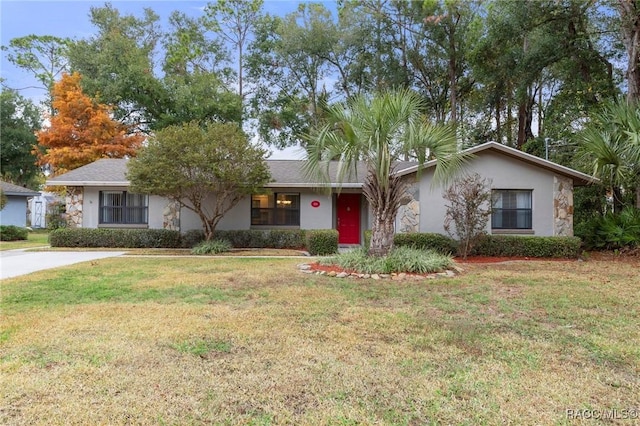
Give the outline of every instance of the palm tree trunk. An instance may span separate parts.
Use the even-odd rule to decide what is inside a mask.
[[[393,247],[394,231],[394,221],[395,217],[386,217],[378,212],[374,212],[374,217],[372,229],[372,234],[369,251],[368,252],[370,256],[385,256],[390,252]]]
[[[363,193],[369,204],[373,212],[372,235],[369,251],[369,255],[374,256],[385,256],[392,250],[395,231],[394,227],[396,218],[401,202],[401,200],[406,191],[406,183],[400,178],[392,175],[389,179],[389,184],[386,189],[379,182],[376,175],[370,173],[366,183],[363,188]]]

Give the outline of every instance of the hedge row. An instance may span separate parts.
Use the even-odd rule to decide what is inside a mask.
[[[577,237],[549,237],[502,235],[485,235],[473,249],[470,255],[516,257],[543,257],[576,258],[581,254],[581,239]],[[445,235],[432,233],[406,233],[395,235],[393,243],[397,246],[405,246],[422,249],[429,249],[444,254],[457,253],[457,241]],[[369,247],[371,232],[366,231],[365,236],[365,246]]]
[[[277,248],[300,249],[305,248],[305,230],[300,230],[219,230],[214,233],[213,239],[229,241],[233,247],[240,248]],[[192,230],[186,232],[182,237],[183,243],[183,247],[188,248],[194,247],[206,239],[203,231],[199,230]]]
[[[197,230],[189,231],[182,235],[177,231],[153,229],[98,229],[76,228],[62,228],[51,231],[49,240],[52,247],[123,248],[191,248],[205,240],[204,232]],[[337,252],[338,244],[338,232],[333,230],[233,230],[231,231],[215,231],[214,239],[229,241],[233,247],[244,248],[280,248],[301,249],[305,248],[313,255],[325,255]]]
[[[394,235],[394,245],[401,247],[409,247],[424,250],[432,250],[439,253],[447,255],[450,254],[455,254],[457,249],[457,242],[451,238],[442,234],[432,233],[402,233]],[[365,247],[370,247],[371,231],[365,231]]]
[[[28,230],[25,228],[19,227],[12,225],[0,225],[0,241],[10,241],[27,240],[28,236]]]
[[[200,231],[190,231],[182,235],[177,231],[150,229],[106,229],[62,228],[50,232],[50,244],[54,247],[159,248],[193,247],[204,240],[204,234]],[[313,255],[329,255],[338,251],[338,234],[336,230],[237,230],[235,231],[216,231],[214,238],[229,241],[233,247],[244,248],[285,248],[300,249],[305,248]],[[577,258],[581,251],[581,239],[576,237],[547,237],[487,235],[473,248],[472,255],[496,256],[556,257],[567,258]],[[443,254],[456,253],[456,242],[447,236],[431,233],[407,233],[394,235],[394,245],[425,249],[430,249]],[[369,246],[371,234],[369,230],[365,234],[365,247]]]
[[[486,235],[473,249],[471,255],[498,256],[550,257],[563,258],[577,258],[581,252],[581,239],[577,237],[547,237],[492,235]]]
[[[99,229],[77,228],[60,228],[50,232],[49,241],[52,247],[120,248],[177,248],[182,247],[181,235],[178,231],[174,231],[161,229]]]

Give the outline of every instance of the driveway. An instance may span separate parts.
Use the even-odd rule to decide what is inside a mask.
[[[24,275],[34,272],[78,263],[119,256],[125,253],[123,252],[29,252],[22,250],[11,250],[7,251],[0,251],[0,279],[2,279]]]

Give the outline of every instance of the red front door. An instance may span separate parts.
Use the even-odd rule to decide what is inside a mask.
[[[344,194],[344,193],[337,196],[337,229],[339,233],[339,244],[360,244],[360,210],[361,194]]]

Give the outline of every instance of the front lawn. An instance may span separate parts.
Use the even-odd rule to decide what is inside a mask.
[[[38,247],[49,246],[48,237],[48,233],[45,229],[45,231],[33,231],[28,234],[27,240],[9,241],[0,241],[0,251],[6,250],[23,249]]]
[[[640,262],[594,261],[515,262],[464,266],[466,272],[456,278],[403,282],[341,279],[300,273],[295,267],[301,259],[163,258],[122,258],[108,259],[2,281],[0,351],[0,424],[511,424],[571,424],[567,410],[617,410],[616,414],[637,412],[640,392]]]

